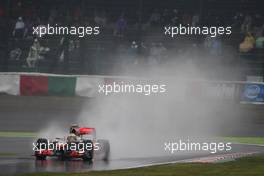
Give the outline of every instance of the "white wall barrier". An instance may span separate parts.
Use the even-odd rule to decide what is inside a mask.
[[[198,98],[202,100],[204,99],[213,100],[228,100],[242,103],[259,104],[264,104],[264,82],[230,81],[199,81],[195,80],[181,81],[178,85],[174,81],[170,88],[170,82],[164,78],[164,80],[159,79],[158,81],[154,79],[141,78],[129,77],[111,76],[71,75],[56,75],[52,74],[32,73],[0,73],[0,93],[3,93],[11,95],[20,95],[20,75],[30,75],[45,76],[74,77],[76,78],[75,95],[85,97],[94,97],[99,96],[99,85],[110,84],[114,81],[120,82],[120,80],[131,82],[152,82],[167,83],[168,91],[179,91],[177,95],[181,100],[193,98],[193,99]],[[111,80],[109,84],[108,80]]]
[[[15,74],[13,75],[0,75],[0,93],[3,93],[13,95],[19,95],[19,90],[20,92],[19,87],[20,75],[15,75]]]

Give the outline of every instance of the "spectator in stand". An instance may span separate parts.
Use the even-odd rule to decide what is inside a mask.
[[[78,5],[78,7],[75,7],[74,11],[73,9],[73,17],[74,21],[79,21],[81,19],[82,13],[81,9]]]
[[[132,41],[129,51],[129,55],[131,58],[131,63],[136,64],[138,63],[138,59],[137,56],[138,58],[139,48],[136,42],[134,41]]]
[[[209,34],[205,39],[204,44],[205,49],[210,52],[208,53],[214,56],[218,56],[222,54],[222,43],[220,38],[218,37],[211,37]]]
[[[123,37],[127,28],[127,22],[125,18],[124,19],[124,15],[121,15],[118,19],[116,23],[116,28],[114,32],[114,35],[119,37]]]
[[[22,18],[23,17],[19,17],[15,25],[15,27],[13,31],[13,36],[16,38],[23,38],[24,36],[25,25]]]
[[[95,12],[94,19],[94,20],[96,24],[101,26],[105,26],[107,21],[105,14],[105,12],[100,12],[102,13]]]
[[[14,7],[13,5],[12,8],[11,8],[9,13],[13,14],[15,16],[22,16],[23,15],[23,11],[24,11],[22,2],[19,0],[18,1],[14,1],[15,5],[14,3]]]
[[[163,44],[161,43],[160,42],[157,46],[157,59],[158,63],[160,63],[164,62],[164,60],[166,57],[167,50]]]
[[[209,49],[211,46],[211,36],[209,35],[208,34],[205,38],[204,43],[204,47],[205,49]]]
[[[188,25],[192,23],[192,16],[188,13],[187,12],[183,14],[182,21],[181,22],[182,24],[187,26]]]
[[[163,13],[162,14],[161,21],[162,19],[162,25],[164,25],[165,26],[170,24],[170,14],[168,9],[164,9]]]
[[[141,42],[139,46],[139,51],[138,49],[140,58],[139,61],[140,65],[141,63],[145,63],[148,61],[146,59],[149,53],[148,47],[146,46],[144,42]]]
[[[32,38],[33,36],[32,37],[33,33],[33,25],[32,21],[28,20],[25,22],[24,37],[27,38],[34,39]]]
[[[255,43],[255,40],[251,33],[248,32],[245,37],[244,41],[239,45],[239,51],[242,52],[247,52],[251,51],[254,47]]]
[[[149,64],[152,65],[157,65],[159,60],[159,50],[156,43],[152,43],[150,49],[149,57],[148,61],[149,59]]]
[[[10,56],[9,56],[11,60],[20,60],[20,57],[22,53],[22,50],[21,49],[17,47],[17,48],[14,49],[10,51]]]
[[[233,22],[232,26],[236,27],[240,27],[242,25],[244,17],[243,13],[237,12],[235,16],[233,18]]]
[[[213,38],[212,39],[211,54],[215,56],[220,56],[222,53],[222,42],[220,38],[219,37],[215,37]]]
[[[246,33],[250,31],[251,29],[252,21],[252,17],[250,15],[246,15],[246,16],[244,20],[242,25],[241,26],[241,31],[242,33]]]
[[[179,13],[177,9],[174,9],[173,12],[171,20],[172,25],[178,25],[180,22],[180,18]]]
[[[155,9],[153,13],[151,15],[149,19],[149,22],[148,23],[152,26],[158,26],[160,24],[161,20],[161,16],[157,9]]]
[[[52,8],[50,11],[48,21],[49,24],[54,24],[55,22],[56,17],[57,19],[58,12],[57,8]]]
[[[199,25],[200,19],[199,15],[198,14],[194,14],[196,15],[193,15],[192,20],[192,26],[194,26],[194,27]]]
[[[39,41],[36,39],[35,38],[33,44],[30,48],[28,56],[26,60],[27,64],[29,68],[34,68],[36,65],[37,60],[39,59],[40,45]]]

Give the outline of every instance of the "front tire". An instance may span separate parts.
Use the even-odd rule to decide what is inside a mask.
[[[40,156],[36,156],[36,160],[46,160],[46,156],[42,155]]]
[[[36,146],[39,151],[42,150],[46,150],[48,147],[48,140],[44,138],[39,138],[38,140],[37,138]],[[46,160],[46,158],[47,156],[39,154],[38,155],[38,151],[35,151],[36,160]],[[44,149],[43,147],[44,145]]]

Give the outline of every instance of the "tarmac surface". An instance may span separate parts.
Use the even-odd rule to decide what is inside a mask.
[[[221,157],[226,154],[249,153],[264,153],[264,147],[260,146],[248,145],[242,145],[236,144],[232,145],[232,150],[229,152],[225,152],[213,154],[206,152],[200,153],[196,152],[192,153],[182,153],[165,156],[158,157],[138,158],[126,158],[114,159],[107,161],[100,160],[96,160],[92,163],[83,162],[82,160],[78,159],[73,160],[61,161],[55,158],[49,158],[44,161],[38,161],[32,156],[30,144],[32,140],[31,138],[14,138],[10,139],[4,138],[0,138],[1,145],[0,150],[2,151],[4,150],[8,152],[16,152],[16,155],[12,156],[0,156],[0,168],[1,172],[0,175],[11,175],[24,173],[45,172],[82,172],[94,170],[109,170],[130,168],[139,167],[158,164],[163,163],[168,163],[173,162],[173,163],[189,161],[204,157]]]
[[[137,158],[126,158],[112,159],[107,162],[96,160],[91,164],[84,162],[81,160],[63,161],[59,161],[55,159],[49,159],[45,161],[35,161],[35,159],[32,155],[32,146],[33,138],[25,137],[0,137],[0,175],[11,175],[19,173],[42,172],[82,172],[92,170],[105,170],[129,168],[162,163],[174,162],[203,157],[214,156],[218,154],[202,153],[182,153],[174,155],[159,157]],[[0,95],[0,131],[27,131],[36,132],[47,125],[51,119],[55,119],[61,121],[61,125],[64,126],[74,122],[74,117],[77,117],[82,108],[83,104],[89,105],[94,100],[85,98],[57,97],[25,97]],[[264,111],[262,107],[255,108],[247,107],[244,111],[245,116],[250,116],[250,122],[254,119],[256,123],[247,123],[245,119],[245,126],[241,126],[233,131],[242,135],[247,134],[250,136],[260,136],[264,135],[262,115]],[[234,144],[230,153],[246,153],[250,152],[255,153],[264,153],[264,147],[251,145],[240,145]]]

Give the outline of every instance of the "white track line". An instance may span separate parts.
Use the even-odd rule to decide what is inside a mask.
[[[112,170],[117,170],[132,169],[145,167],[161,165],[171,164],[182,163],[189,163],[193,161],[194,160],[196,160],[204,158],[212,157],[221,156],[221,154],[218,155],[214,156],[196,157],[198,158],[186,159],[181,160],[166,162],[155,163],[139,165],[136,166],[126,167],[119,169],[114,169]],[[231,143],[234,144],[244,145],[255,146],[264,147],[264,145],[260,144],[247,144],[235,143]],[[234,155],[238,153],[243,153],[241,152],[237,152],[235,153],[229,153],[228,155],[232,155],[232,154]],[[247,154],[250,155],[256,154],[259,152],[252,152],[252,154]],[[226,155],[228,154],[222,154],[222,155]],[[244,153],[246,153],[245,151]],[[243,155],[242,157],[244,157]],[[237,158],[239,158],[238,156]]]

